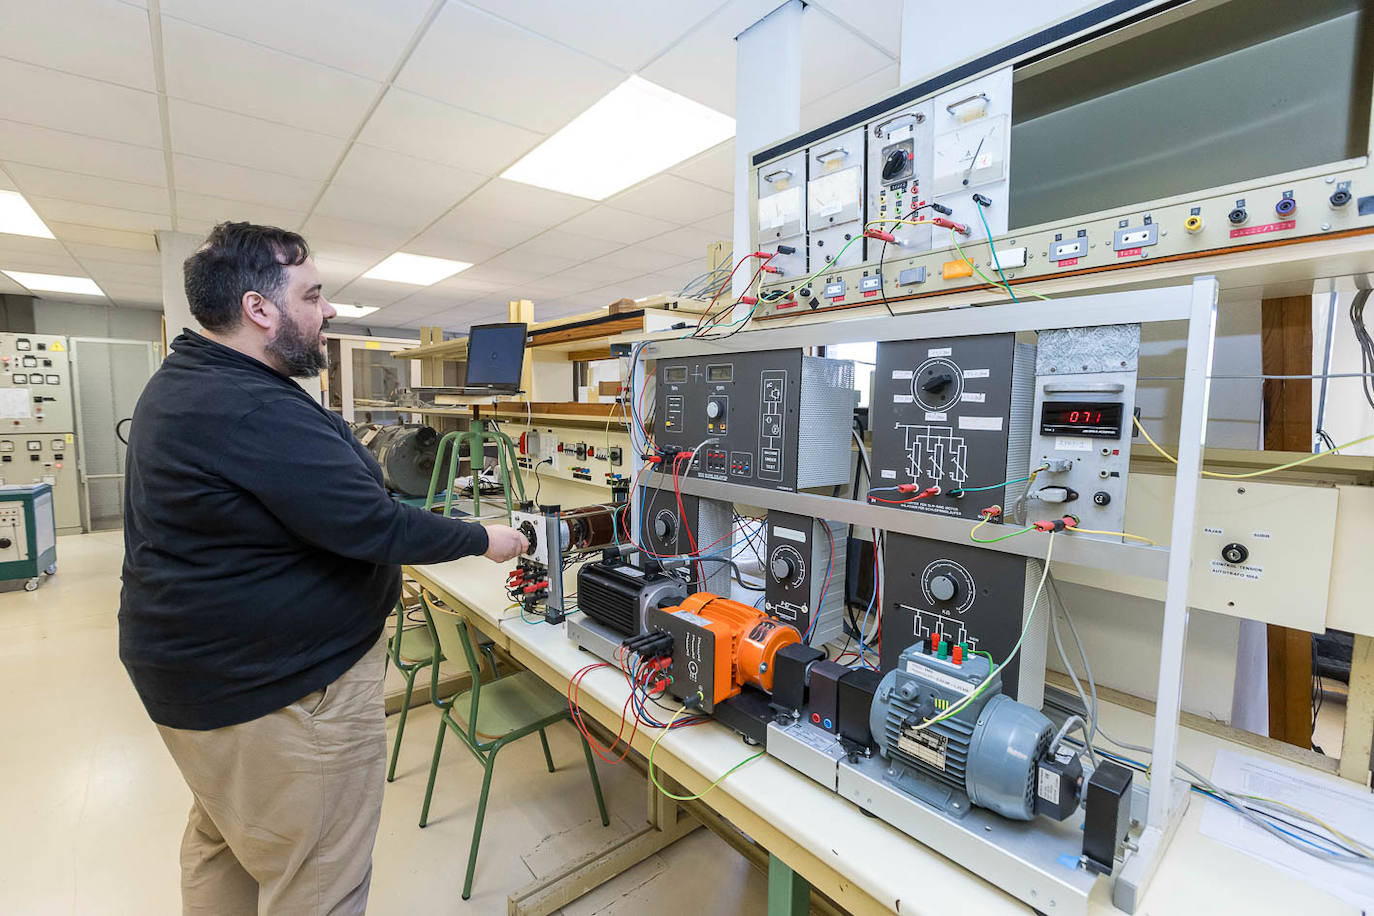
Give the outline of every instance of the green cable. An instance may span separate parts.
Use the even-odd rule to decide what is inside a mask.
[[[984,226],[994,266],[1013,302],[1020,302],[1012,290],[1001,267],[993,241],[989,224],[983,211],[983,206],[975,201],[977,211]]]
[[[700,793],[683,796],[668,791],[657,780],[654,767],[654,754],[659,743],[666,734],[671,730],[673,725],[686,709],[682,708],[678,710],[668,724],[657,737],[652,744],[648,758],[648,774],[651,781],[661,794],[675,801],[693,801],[701,799],[732,773],[739,769],[748,763],[764,755],[767,751],[761,751],[746,758],[730,768],[714,780]]]
[[[951,488],[950,494],[958,493],[975,492],[990,490],[1023,482],[1033,481],[1041,470],[1045,470],[1049,467],[1047,465],[1039,468],[1033,473],[1025,477],[1013,480],[1008,480],[997,484],[979,487],[961,487]]]
[[[981,539],[974,536],[971,531],[970,537],[974,542],[987,544],[988,543],[995,543],[1001,541],[1035,530],[1033,525],[1004,535],[989,539]]]

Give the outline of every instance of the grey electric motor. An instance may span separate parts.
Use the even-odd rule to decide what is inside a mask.
[[[386,489],[403,496],[427,496],[435,461],[439,436],[432,427],[417,424],[385,426],[365,423],[357,423],[352,426],[355,436],[372,454],[382,468]]]
[[[970,802],[1012,819],[1029,820],[1037,813],[1036,790],[1037,767],[1047,755],[1054,731],[1052,724],[1042,713],[1001,694],[1000,676],[994,675],[979,696],[950,717],[918,730],[917,726],[953,707],[988,678],[991,662],[978,655],[965,656],[959,646],[960,661],[933,653],[926,641],[908,648],[880,683],[870,713],[870,729],[883,757],[890,761],[886,777],[904,791],[954,815],[966,813]]]

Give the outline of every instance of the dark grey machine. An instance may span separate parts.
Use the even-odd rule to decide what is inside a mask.
[[[433,427],[415,424],[386,426],[357,422],[352,427],[355,436],[372,454],[382,468],[386,488],[400,496],[414,497],[427,495],[434,466],[439,438]]]

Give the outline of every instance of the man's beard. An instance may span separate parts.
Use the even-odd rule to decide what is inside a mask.
[[[281,314],[281,323],[276,334],[266,344],[266,351],[278,360],[288,376],[295,378],[313,377],[328,367],[328,355],[319,343],[317,335],[306,334],[283,310]]]

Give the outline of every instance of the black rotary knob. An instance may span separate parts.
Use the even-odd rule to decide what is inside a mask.
[[[1092,498],[1095,505],[1100,506],[1107,506],[1111,501],[1111,494],[1105,491],[1097,491]]]
[[[889,153],[884,162],[882,170],[882,178],[887,181],[891,181],[903,172],[907,165],[910,155],[906,149],[897,149]]]
[[[938,575],[930,579],[929,586],[931,594],[938,601],[951,601],[957,593],[957,587],[955,582],[950,576]]]
[[[1248,559],[1249,553],[1248,548],[1241,544],[1237,543],[1231,543],[1224,546],[1221,552],[1222,559],[1229,564],[1236,565],[1243,563]]]
[[[0,549],[6,549],[12,546],[13,541],[9,538],[4,537],[0,537]]]
[[[770,570],[775,579],[781,583],[790,579],[795,575],[796,569],[795,565],[791,558],[784,555],[775,555],[770,562]]]
[[[670,540],[674,533],[674,527],[670,519],[663,517],[657,517],[654,522],[654,532],[656,537],[661,540]]]

